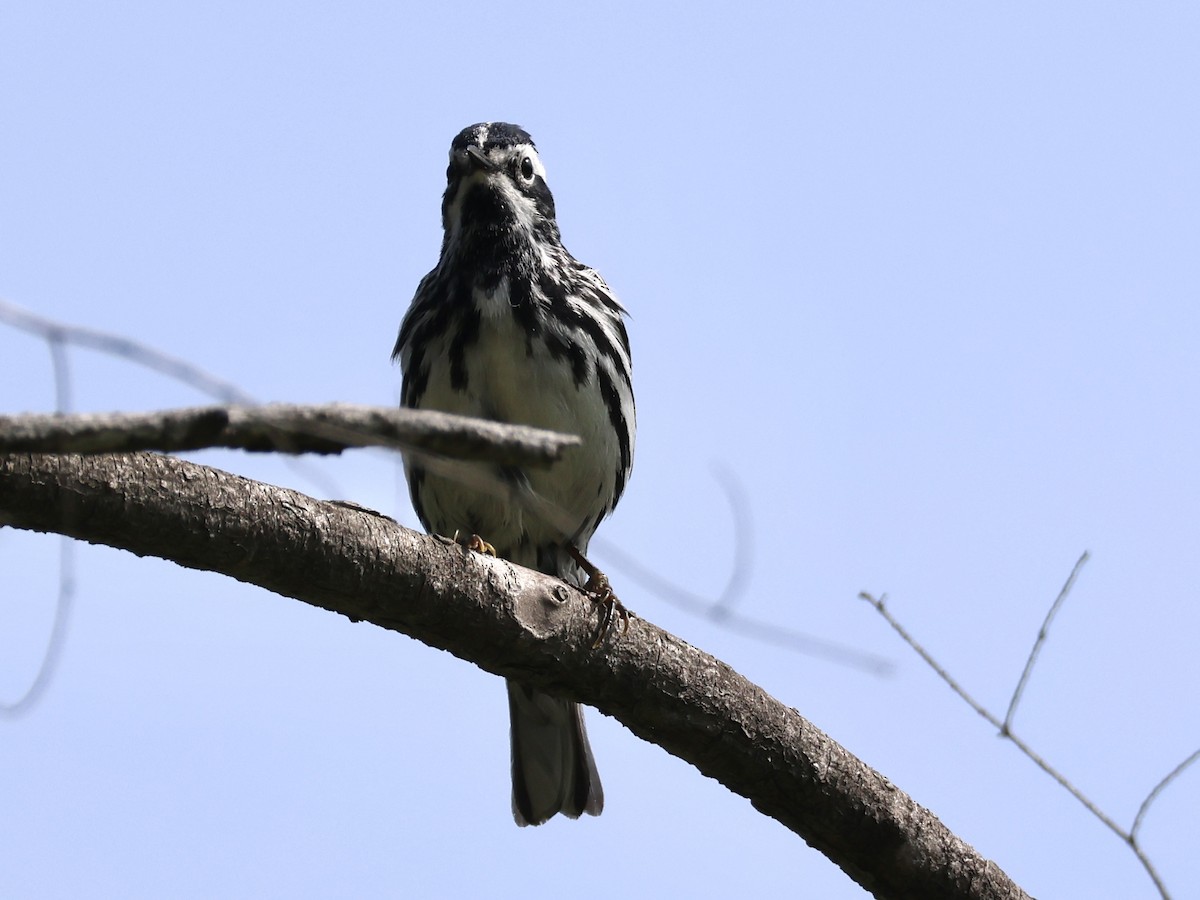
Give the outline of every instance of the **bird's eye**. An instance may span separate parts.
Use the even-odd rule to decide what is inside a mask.
[[[531,157],[526,156],[521,159],[519,166],[519,171],[522,178],[527,182],[531,182],[534,177],[534,166]]]

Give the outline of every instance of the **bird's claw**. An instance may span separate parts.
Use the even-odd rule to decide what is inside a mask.
[[[465,543],[465,547],[469,550],[484,554],[489,556],[496,557],[497,553],[495,547],[476,534],[472,534],[470,538]]]
[[[590,578],[584,589],[591,599],[601,607],[601,619],[596,637],[592,645],[592,649],[598,648],[613,631],[614,622],[619,621],[619,633],[621,637],[627,633],[629,625],[629,612],[612,590],[607,578],[603,573],[598,573],[598,577]]]
[[[598,648],[613,631],[614,623],[620,621],[620,636],[624,636],[628,631],[629,623],[629,613],[612,589],[608,577],[582,555],[573,544],[567,543],[567,550],[588,576],[588,580],[582,589],[594,603],[601,607],[600,621],[596,637],[592,645],[592,649]]]
[[[461,546],[468,550],[495,557],[498,555],[494,546],[483,539],[477,534],[473,534],[468,538],[460,540],[460,533],[457,529],[452,537],[448,537],[441,535],[433,535],[439,540],[449,545]]]

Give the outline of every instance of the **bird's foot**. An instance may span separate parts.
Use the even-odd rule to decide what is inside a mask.
[[[589,578],[582,588],[594,602],[601,607],[601,616],[597,635],[592,645],[593,649],[599,647],[613,631],[615,623],[620,622],[620,635],[627,633],[629,624],[629,613],[613,591],[608,577],[593,564],[571,543],[566,543],[567,550]]]
[[[472,534],[466,541],[464,545],[468,550],[474,551],[489,556],[496,557],[497,553],[494,546],[476,534]]]
[[[495,557],[497,553],[495,547],[476,534],[471,534],[469,538],[460,538],[460,532],[456,530],[452,538],[437,534],[433,536],[445,544],[461,546],[468,550]]]

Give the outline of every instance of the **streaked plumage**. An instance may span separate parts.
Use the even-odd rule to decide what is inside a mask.
[[[403,369],[402,404],[542,427],[581,436],[584,444],[550,469],[524,471],[505,467],[474,478],[417,459],[408,461],[407,472],[414,507],[428,531],[440,534],[479,534],[504,558],[583,585],[580,570],[564,549],[569,542],[585,553],[592,533],[621,497],[632,466],[635,424],[628,339],[621,306],[600,276],[573,258],[562,245],[544,169],[530,136],[516,125],[483,122],[463,130],[452,143],[442,210],[444,236],[438,265],[422,280],[401,328],[394,352]],[[578,705],[508,682],[512,729],[513,811],[518,824],[539,824],[560,811],[570,816],[601,812],[603,796]]]

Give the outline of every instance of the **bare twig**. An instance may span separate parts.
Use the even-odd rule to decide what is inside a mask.
[[[735,612],[734,608],[744,593],[752,566],[753,528],[749,505],[736,475],[725,467],[715,466],[713,471],[725,493],[734,517],[734,535],[733,558],[730,575],[724,587],[716,597],[708,597],[686,590],[642,563],[621,548],[602,539],[593,538],[592,547],[599,547],[602,554],[615,560],[619,569],[631,576],[659,598],[691,615],[718,623],[720,627],[760,642],[774,645],[790,651],[823,659],[881,676],[890,676],[895,666],[888,660],[862,650]]]
[[[100,453],[142,450],[179,451],[219,447],[290,453],[337,453],[351,447],[379,446],[420,450],[458,459],[482,460],[509,465],[545,465],[559,458],[566,448],[579,443],[578,438],[547,431],[428,411],[336,404],[313,406],[273,404],[249,407],[200,407],[148,413],[120,413],[65,416],[34,415],[0,416],[0,451]]]
[[[57,337],[53,337],[47,340],[50,351],[54,376],[56,405],[55,409],[56,413],[63,414],[69,413],[72,408],[70,369],[69,360],[65,345],[62,340]]]
[[[167,375],[210,395],[231,403],[254,403],[254,399],[231,383],[217,378],[192,365],[124,337],[55,321],[0,299],[0,322],[44,340],[50,350],[55,388],[56,412],[63,415],[72,409],[72,386],[68,346],[74,344],[122,358]],[[64,538],[60,547],[59,586],[52,629],[39,669],[26,692],[15,701],[0,706],[0,711],[10,715],[20,715],[32,709],[43,695],[57,664],[65,638],[74,591],[74,546],[69,540]],[[340,493],[334,480],[317,468],[297,459],[290,459],[288,464],[330,497]]]
[[[738,613],[732,610],[744,593],[753,563],[754,527],[750,514],[750,508],[736,474],[722,466],[714,466],[714,472],[733,513],[733,561],[728,579],[718,596],[705,596],[681,587],[605,539],[593,539],[592,544],[600,547],[600,552],[616,560],[619,569],[630,575],[660,599],[691,615],[718,623],[721,627],[757,641],[861,670],[885,677],[894,671],[891,661],[860,649]]]
[[[971,696],[891,614],[886,605],[886,593],[877,598],[866,592],[860,592],[859,597],[872,605],[893,629],[934,671],[944,682],[982,717],[999,729],[1001,725],[999,719]]]
[[[753,523],[750,506],[741,481],[733,471],[724,466],[714,465],[713,472],[724,491],[733,517],[733,559],[729,578],[723,591],[713,602],[709,614],[712,619],[725,620],[743,596],[753,564],[752,554],[754,545]]]
[[[1161,792],[1167,787],[1189,767],[1200,758],[1200,749],[1197,749],[1155,785],[1140,806],[1137,813],[1132,827],[1130,831],[1130,840],[1136,843],[1138,833],[1148,809]]]
[[[67,633],[67,624],[71,622],[71,605],[74,598],[74,540],[59,537],[59,592],[54,601],[54,618],[40,664],[24,693],[12,701],[0,701],[0,714],[9,719],[15,719],[35,708],[47,689],[58,667]],[[56,413],[66,413],[71,411],[71,361],[67,354],[65,344],[58,335],[49,335],[46,340],[50,350],[50,363],[54,371],[54,408]],[[0,316],[6,312],[4,301],[0,300]]]
[[[256,403],[254,398],[233,383],[217,377],[190,363],[123,336],[85,327],[58,322],[42,316],[0,298],[0,322],[42,338],[51,344],[71,344],[95,350],[131,361],[176,379],[226,403],[248,405]]]
[[[123,336],[52,320],[0,298],[0,322],[45,340],[49,345],[55,361],[57,408],[60,412],[68,411],[70,405],[63,399],[69,397],[70,383],[67,373],[65,347],[74,345],[117,357],[165,375],[226,404],[257,405],[257,399],[232,382],[213,375],[195,365]],[[319,467],[301,457],[285,459],[288,466],[320,491],[323,496],[334,497],[342,493],[335,480]]]
[[[1071,590],[1083,566],[1089,560],[1089,553],[1085,550],[1078,559],[1059,593],[1048,612],[1038,634],[1012,696],[1001,730],[1003,734],[1010,734],[1012,721],[1041,648],[1047,637],[1051,623]]]
[[[17,718],[35,708],[47,689],[61,657],[75,592],[75,542],[71,539],[62,535],[59,539],[59,565],[58,588],[50,633],[37,671],[22,695],[11,701],[0,700],[0,715],[9,718]],[[62,340],[53,337],[48,340],[53,369],[57,413],[67,413],[71,407],[69,358]]]
[[[37,671],[24,692],[13,701],[0,700],[0,717],[17,718],[31,711],[42,698],[57,668],[65,641],[76,584],[75,575],[75,543],[70,537],[59,537],[59,566],[58,591],[50,634]]]
[[[600,545],[605,556],[615,559],[620,570],[630,575],[645,586],[661,599],[692,615],[718,622],[721,627],[765,643],[770,643],[791,651],[822,658],[883,676],[891,674],[893,667],[891,661],[855,648],[734,612],[725,612],[718,615],[713,614],[714,600],[687,590],[665,578],[608,541]]]
[[[877,598],[866,592],[860,592],[859,597],[871,604],[900,637],[925,661],[946,684],[978,714],[998,730],[1001,736],[1011,741],[1022,753],[1072,795],[1094,816],[1129,846],[1164,900],[1171,900],[1165,885],[1152,862],[1138,843],[1137,834],[1144,816],[1159,793],[1200,757],[1199,749],[1176,767],[1154,787],[1140,806],[1131,829],[1125,830],[1030,746],[1011,730],[1011,720],[1030,674],[1038,652],[1048,633],[1050,623],[1072,587],[1082,567],[1090,557],[1086,550],[1079,558],[1047,614],[1003,721],[969,694],[891,614],[885,604],[886,594]]]

